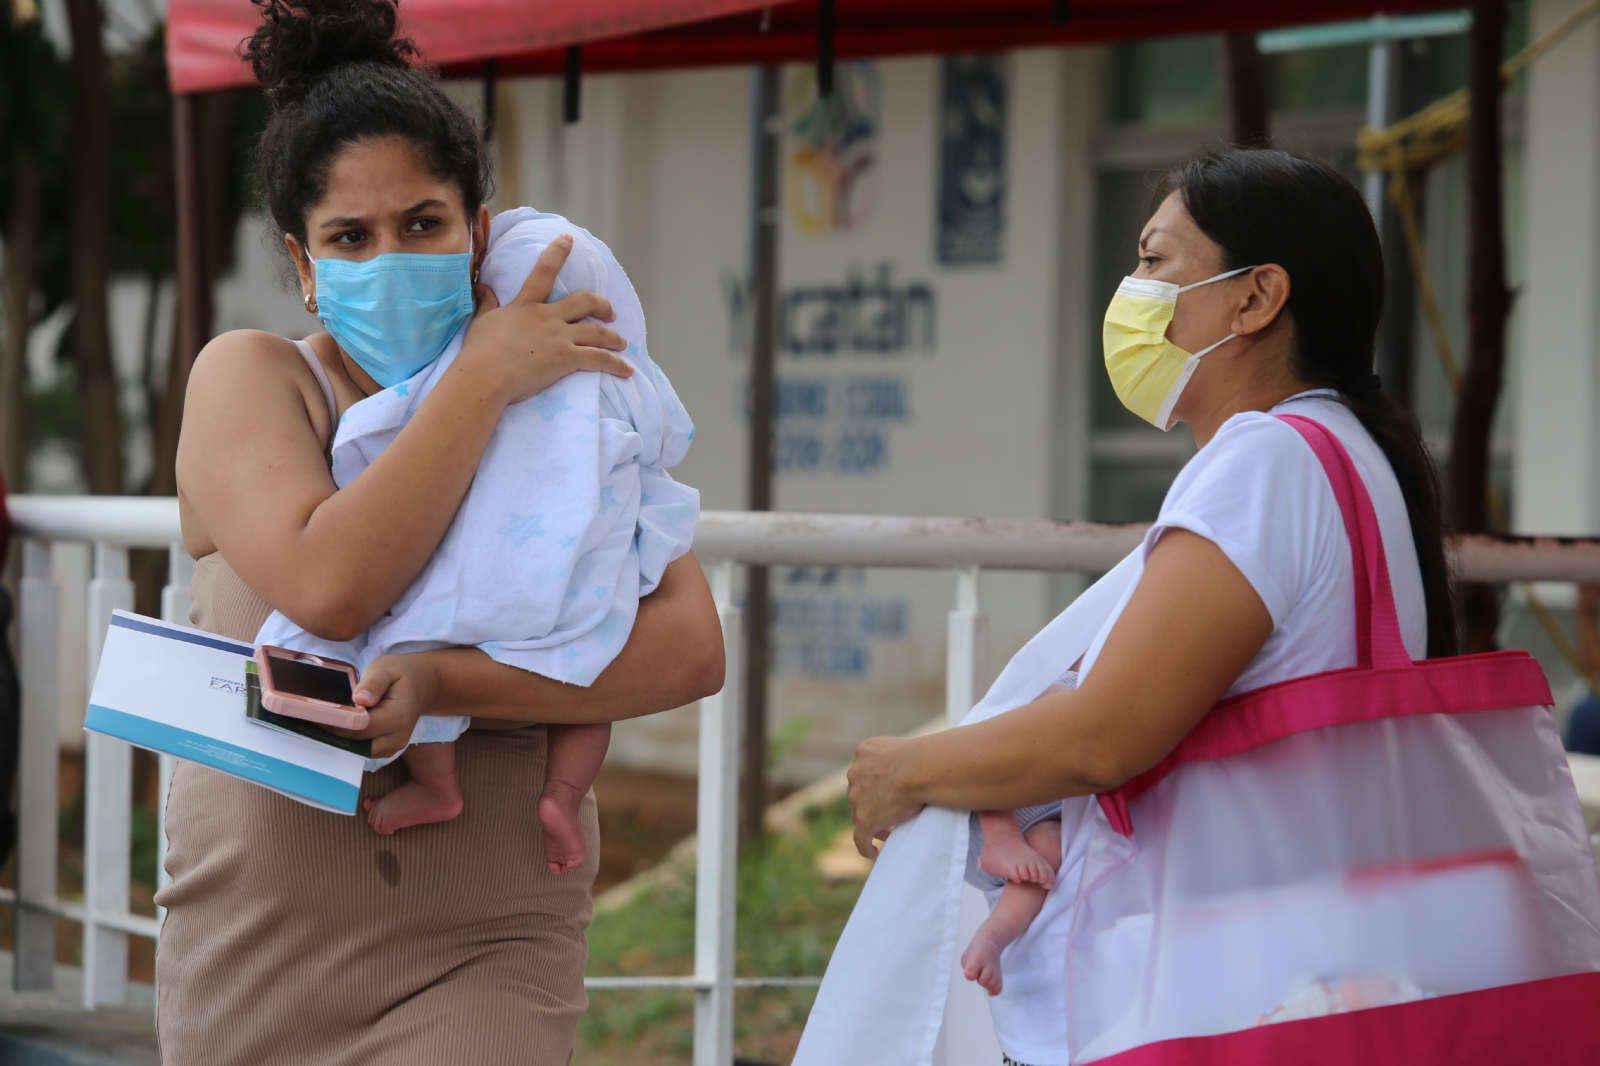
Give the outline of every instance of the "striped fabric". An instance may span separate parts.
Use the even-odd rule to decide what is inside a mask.
[[[1046,821],[1060,821],[1062,804],[1059,800],[1048,803],[1019,808],[1014,811],[1020,830],[1024,832],[1036,825]]]
[[[546,737],[542,728],[464,734],[456,748],[466,811],[455,820],[380,837],[363,820],[317,811],[245,782],[184,763],[175,774],[168,807],[170,885],[157,898],[169,910],[156,963],[160,995],[159,1035],[164,1066],[403,1066],[455,1062],[499,1066],[560,1066],[569,1062],[577,1020],[587,1006],[581,981],[599,844],[593,796],[584,802],[589,861],[581,871],[560,877],[545,870],[536,806],[543,778]],[[193,620],[203,628],[248,641],[268,610],[219,557],[209,556],[195,567]],[[380,795],[405,779],[399,764],[366,778],[363,797]]]

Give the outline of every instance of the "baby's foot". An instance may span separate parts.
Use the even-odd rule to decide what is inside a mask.
[[[537,806],[538,817],[543,829],[543,841],[547,866],[552,873],[560,874],[574,871],[581,867],[586,857],[586,844],[582,830],[580,813],[584,793],[563,782],[551,780],[547,782]]]
[[[429,784],[413,779],[374,800],[365,800],[364,805],[369,823],[375,831],[382,835],[390,835],[401,829],[416,825],[452,820],[459,815],[464,805],[463,797],[454,778],[447,783],[435,782]]]
[[[1053,885],[1055,872],[1050,863],[1018,834],[1014,837],[994,839],[986,838],[979,861],[980,868],[993,876],[1017,883],[1037,884],[1049,890]]]
[[[991,996],[997,996],[1001,992],[1003,985],[1000,957],[1003,946],[998,940],[986,934],[981,927],[964,953],[961,960],[964,977],[980,985]]]

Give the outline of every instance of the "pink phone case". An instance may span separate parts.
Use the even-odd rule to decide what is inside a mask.
[[[274,686],[270,659],[288,659],[344,671],[349,675],[351,691],[355,691],[359,678],[356,669],[349,663],[273,646],[261,645],[254,654],[260,678],[263,706],[276,713],[341,728],[360,729],[369,725],[369,713],[353,705],[331,702],[304,695],[281,692]]]

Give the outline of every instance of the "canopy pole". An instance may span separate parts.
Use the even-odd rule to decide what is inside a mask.
[[[1230,122],[1230,138],[1233,145],[1240,148],[1265,147],[1270,144],[1271,136],[1263,60],[1253,32],[1229,33],[1224,38],[1226,83]]]
[[[202,140],[201,97],[197,94],[182,94],[174,98],[177,239],[178,341],[174,356],[177,361],[169,378],[169,401],[181,403],[194,359],[209,338],[212,320],[212,296],[206,272],[207,246]]]
[[[575,124],[580,121],[581,89],[581,45],[570,45],[566,50],[563,89],[563,105],[564,123]]]
[[[1448,472],[1448,517],[1452,533],[1476,533],[1489,531],[1490,445],[1494,415],[1503,385],[1506,326],[1513,298],[1506,282],[1502,169],[1501,104],[1504,82],[1501,66],[1506,17],[1506,0],[1482,0],[1474,5],[1469,58],[1470,111],[1467,150],[1469,225],[1468,355],[1458,389]],[[1472,583],[1459,586],[1458,601],[1462,625],[1462,653],[1492,651],[1500,615],[1498,591],[1486,584]]]
[[[782,126],[780,67],[771,65],[758,68],[755,77],[752,171],[749,338],[751,356],[748,506],[751,511],[771,511],[773,503],[773,444],[775,413],[775,369],[778,249],[780,216],[779,203]],[[768,569],[754,565],[748,570],[743,766],[741,789],[741,834],[746,840],[760,836],[766,803],[767,695],[770,614]]]
[[[498,57],[489,57],[484,61],[483,82],[483,140],[487,143],[493,140],[496,115],[496,106],[498,61]]]
[[[835,19],[834,0],[819,0],[817,14],[817,86],[819,98],[828,99],[834,94],[835,42]]]

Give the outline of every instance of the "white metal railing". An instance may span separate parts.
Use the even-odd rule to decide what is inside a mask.
[[[954,571],[957,601],[948,618],[947,714],[957,720],[978,700],[988,679],[987,626],[979,592],[982,569],[1104,572],[1139,543],[1145,527],[1042,521],[706,511],[697,530],[695,553],[706,563],[723,628],[728,671],[723,691],[700,702],[695,972],[685,976],[588,978],[589,989],[680,988],[695,992],[694,1066],[727,1066],[731,1062],[735,988],[815,984],[815,979],[734,977],[739,709],[742,703],[743,613],[735,601],[735,568],[740,565],[821,565],[930,568]],[[171,572],[162,596],[162,618],[187,625],[192,562],[182,547],[175,499],[12,496],[7,502],[24,550],[19,612],[20,662],[23,699],[18,787],[17,889],[4,895],[16,904],[15,983],[17,990],[47,989],[53,981],[55,917],[83,923],[83,1002],[87,1008],[126,1001],[128,935],[157,937],[160,920],[129,913],[131,785],[131,748],[97,733],[86,737],[85,892],[81,906],[57,896],[59,639],[62,590],[52,569],[50,541],[73,541],[93,544],[93,573],[87,587],[87,668],[91,680],[113,608],[132,609],[134,591],[128,569],[128,548],[166,548]],[[1461,577],[1487,581],[1600,581],[1600,541],[1546,538],[1501,539],[1474,537],[1456,543],[1454,560]],[[161,758],[157,884],[166,882],[164,808],[173,759]]]

